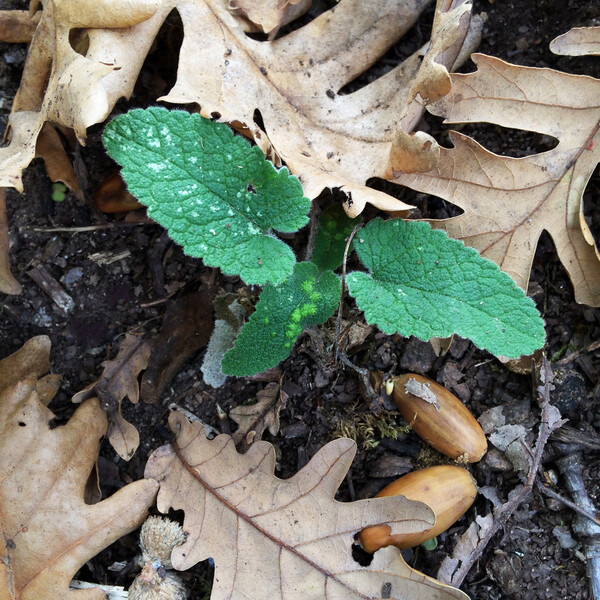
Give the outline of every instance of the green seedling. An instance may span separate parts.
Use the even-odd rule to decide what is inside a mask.
[[[61,202],[65,200],[67,193],[67,188],[65,184],[61,182],[54,182],[51,187],[51,197],[54,202]]]
[[[427,540],[421,544],[421,545],[425,551],[432,551],[436,549],[438,545],[438,542],[437,537],[434,537],[428,540]]]
[[[123,167],[122,175],[133,195],[148,208],[149,215],[163,225],[189,256],[201,257],[207,265],[218,267],[227,275],[239,275],[245,283],[264,285],[255,311],[241,330],[233,348],[226,353],[222,362],[223,373],[242,376],[261,372],[285,359],[304,328],[324,323],[334,314],[341,292],[340,277],[333,272],[342,264],[346,241],[357,221],[346,217],[338,206],[321,214],[311,262],[297,263],[291,248],[275,235],[275,231],[293,233],[306,224],[311,201],[304,197],[300,182],[284,168],[278,170],[265,158],[259,148],[234,135],[227,126],[186,112],[154,108],[134,110],[111,121],[104,132],[104,143],[109,154]],[[358,231],[353,247],[368,272],[356,271],[347,274],[348,289],[369,323],[377,325],[384,333],[418,337],[425,340],[457,333],[495,354],[513,358],[531,353],[544,344],[544,325],[534,303],[494,264],[469,247],[422,222],[377,218]]]

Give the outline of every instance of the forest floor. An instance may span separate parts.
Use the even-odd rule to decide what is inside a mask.
[[[50,406],[61,421],[73,414],[72,395],[99,378],[102,362],[114,357],[125,332],[150,335],[159,331],[164,312],[183,295],[214,286],[233,292],[240,287],[239,279],[227,278],[184,254],[155,223],[127,224],[123,215],[100,215],[70,195],[60,204],[51,199],[51,184],[37,160],[25,171],[25,193],[8,192],[12,271],[24,287],[22,295],[0,297],[0,358],[9,355],[34,335],[47,334],[52,342],[51,360],[54,372],[63,375],[63,385]],[[277,448],[279,478],[293,475],[327,442],[343,433],[355,435],[360,449],[338,497],[342,500],[369,497],[405,471],[446,460],[424,447],[413,432],[398,440],[381,439],[364,427],[369,411],[356,371],[340,366],[333,368],[307,334],[272,378],[280,383],[286,399],[278,436],[264,435]],[[578,600],[590,597],[581,545],[571,527],[576,515],[571,509],[535,489],[492,540],[461,586],[475,600],[507,598]],[[532,445],[540,421],[535,377],[512,372],[490,355],[457,338],[445,355],[437,357],[429,343],[382,334],[373,329],[349,354],[353,363],[368,370],[421,373],[446,385],[460,397],[477,417],[492,407],[503,406],[507,422],[524,425],[530,432]],[[540,242],[533,265],[530,292],[545,319],[547,334],[546,356],[552,358],[557,377],[553,400],[574,429],[598,440],[600,426],[599,351],[585,351],[589,344],[600,337],[600,311],[575,303],[571,284],[556,255],[551,239],[545,234]],[[588,26],[600,17],[596,0],[565,1],[475,0],[474,13],[483,13],[485,21],[480,51],[519,65],[551,68],[600,78],[600,58],[557,57],[547,50],[550,40],[574,26]],[[171,402],[186,408],[221,431],[236,425],[218,416],[217,404],[225,411],[252,400],[268,383],[254,379],[230,379],[218,390],[204,384],[200,370],[204,351],[200,350],[187,360],[155,404],[123,402],[124,416],[140,430],[140,448],[129,462],[118,459],[108,445],[103,446],[99,466],[102,494],[109,495],[128,482],[142,477],[148,454],[169,439],[166,420]],[[474,517],[491,512],[494,496],[504,502],[521,479],[501,454],[494,452],[470,468],[479,486],[488,490],[450,530],[439,536],[435,551],[411,550],[404,555],[410,565],[432,577]],[[156,85],[167,87],[173,84],[179,27],[176,16],[164,27],[159,44],[147,60],[131,103],[140,106],[157,98]],[[463,129],[490,150],[514,157],[535,152],[546,141],[536,134],[484,125]],[[130,534],[87,563],[77,577],[87,581],[129,585],[131,574],[120,578],[107,568],[116,561],[130,561],[135,553],[136,534]],[[26,54],[26,46],[1,44],[0,51],[0,118],[5,124]],[[89,130],[88,145],[80,150],[88,179],[86,190],[90,196],[114,165],[103,152],[100,125]],[[72,311],[62,312],[26,273],[41,264],[75,301]],[[554,462],[565,450],[565,445],[551,437],[542,460],[542,482],[563,496],[570,496]],[[578,448],[584,464],[584,481],[590,497],[600,507],[600,449],[592,446]],[[586,214],[598,242],[600,238],[600,178],[595,173],[584,198]],[[442,201],[405,191],[403,201],[417,202],[423,216],[441,217],[453,209]],[[192,599],[205,597],[212,569],[204,563],[186,573]],[[426,39],[430,26],[425,15],[405,41]],[[433,134],[441,135],[440,122],[430,118],[427,125]],[[4,0],[0,8],[20,8],[24,3]],[[361,318],[349,302],[344,317]],[[335,200],[325,193],[318,201],[323,207]],[[73,232],[75,227],[88,227],[92,230]],[[117,108],[121,112],[129,106],[121,102]],[[579,352],[572,360],[558,361]],[[471,62],[462,71],[474,70]]]

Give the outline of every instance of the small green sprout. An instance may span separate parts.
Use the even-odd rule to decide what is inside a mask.
[[[61,182],[54,182],[51,187],[51,197],[54,202],[62,202],[65,200],[68,190],[65,184]]]

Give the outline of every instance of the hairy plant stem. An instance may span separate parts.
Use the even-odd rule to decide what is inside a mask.
[[[345,289],[345,282],[347,263],[347,258],[350,246],[357,231],[363,226],[361,222],[354,227],[347,240],[343,257],[342,270],[341,285],[340,300],[338,310],[336,330],[336,340],[334,346],[334,361],[338,363],[339,357],[339,349],[341,337],[342,312]]]

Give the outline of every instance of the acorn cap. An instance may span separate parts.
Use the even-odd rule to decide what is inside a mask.
[[[144,563],[150,563],[155,560],[159,560],[164,568],[168,569],[172,569],[171,556],[172,550],[177,546],[185,542],[186,536],[182,528],[178,523],[166,518],[155,516],[150,516],[144,523],[141,529],[140,536],[140,545],[142,552],[142,559]]]

